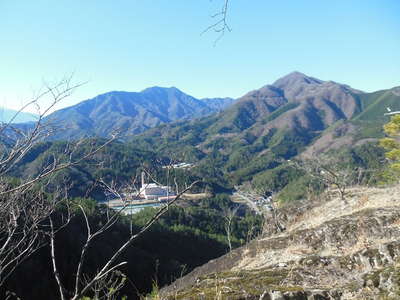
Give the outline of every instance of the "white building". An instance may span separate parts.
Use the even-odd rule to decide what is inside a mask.
[[[181,169],[192,168],[193,166],[194,165],[190,163],[186,163],[182,162],[183,163],[179,163],[171,165],[164,166],[161,168],[167,169],[171,169],[169,168],[176,169]]]
[[[144,174],[143,172],[142,175],[142,183],[140,191],[140,197],[142,197],[146,199],[147,200],[169,201],[174,199],[176,195],[175,194],[171,189],[170,187],[166,186],[161,186],[155,183],[145,183]]]

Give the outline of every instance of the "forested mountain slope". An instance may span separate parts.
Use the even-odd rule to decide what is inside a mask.
[[[111,92],[54,113],[46,119],[62,127],[53,138],[58,139],[76,138],[86,135],[106,136],[120,128],[125,136],[161,124],[129,139],[134,148],[141,151],[151,150],[158,157],[167,157],[176,161],[195,163],[191,172],[194,177],[202,180],[215,191],[225,191],[232,190],[234,186],[250,182],[256,187],[267,187],[276,192],[286,188],[288,184],[302,176],[299,172],[288,166],[286,161],[296,157],[311,158],[323,152],[333,151],[334,155],[341,154],[351,166],[370,169],[376,166],[383,156],[382,150],[375,146],[376,139],[383,136],[382,126],[389,118],[383,115],[387,107],[396,110],[400,109],[400,93],[398,88],[370,93],[365,93],[345,85],[330,81],[323,81],[295,71],[269,85],[247,93],[225,109],[205,117],[190,120],[172,121],[210,114],[212,110],[220,110],[231,102],[231,99],[211,99],[199,100],[185,94],[175,88],[151,88],[139,93]]]
[[[230,105],[234,100],[230,98],[223,98],[197,99],[184,93],[175,87],[168,88],[156,87],[152,87],[139,92],[133,92],[115,91],[103,94],[69,107],[57,111],[49,115],[45,120],[56,125],[61,124],[54,138],[59,139],[65,139],[76,138],[82,136],[88,136],[107,137],[116,132],[120,132],[121,136],[136,134],[148,129],[164,123],[172,122],[178,120],[186,120],[205,116],[221,110]]]
[[[282,160],[287,160],[302,154],[307,158],[319,153],[334,150],[342,151],[347,148],[358,147],[368,142],[374,142],[379,137],[383,136],[382,125],[389,120],[384,114],[387,106],[393,110],[400,109],[400,95],[397,88],[371,93],[366,93],[332,81],[323,81],[298,72],[294,72],[270,84],[250,92],[237,100],[234,104],[218,114],[195,120],[163,125],[147,131],[133,140],[143,148],[151,147],[166,154],[173,153],[174,158],[181,161],[194,162],[201,168],[210,170],[215,167],[219,172],[210,171],[208,177],[220,176],[228,179],[232,185],[255,179],[260,183],[265,182],[263,173],[270,170],[282,165]]]

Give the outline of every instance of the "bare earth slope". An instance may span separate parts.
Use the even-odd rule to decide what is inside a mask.
[[[335,197],[324,200],[320,200],[319,204],[301,203],[297,206],[287,208],[287,229],[284,233],[260,237],[252,242],[198,268],[172,285],[162,290],[162,296],[166,299],[400,299],[400,203],[399,198],[400,186],[383,189],[371,188],[353,188],[349,193],[346,204]]]

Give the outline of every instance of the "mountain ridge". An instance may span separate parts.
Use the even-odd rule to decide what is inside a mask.
[[[7,123],[11,121],[13,118],[13,123],[17,123],[32,122],[36,121],[38,119],[38,115],[32,113],[24,112],[20,112],[16,110],[10,109],[4,107],[0,107],[0,122]]]
[[[388,105],[394,110],[400,110],[400,96],[396,96],[397,88],[370,93],[363,92],[346,85],[331,81],[324,81],[295,72],[259,89],[251,91],[237,99],[235,103],[218,114],[195,120],[172,123],[151,129],[132,139],[142,147],[152,147],[165,154],[172,153],[180,160],[195,163],[202,168],[214,166],[220,170],[222,178],[229,178],[231,185],[239,185],[248,181],[255,182],[261,187],[267,181],[271,170],[282,164],[282,160],[287,160],[305,153],[304,157],[312,157],[326,151],[343,151],[349,147],[361,146],[366,143],[372,142],[383,136],[382,125],[389,119],[383,115]]]
[[[55,111],[46,118],[45,121],[55,121],[63,124],[64,129],[55,136],[56,139],[62,139],[75,138],[84,135],[106,137],[119,130],[124,132],[125,135],[136,134],[153,127],[165,123],[196,118],[208,115],[223,109],[234,101],[232,98],[212,98],[203,100],[195,98],[174,87],[166,88],[156,86],[145,89],[140,92],[111,91],[83,101],[75,105]]]

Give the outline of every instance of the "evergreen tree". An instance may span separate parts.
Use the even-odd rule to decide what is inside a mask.
[[[400,174],[400,144],[399,140],[400,132],[400,115],[394,115],[388,123],[384,125],[384,132],[390,137],[386,137],[380,140],[380,145],[387,151],[385,155],[387,159],[391,161],[390,168],[397,173]]]

